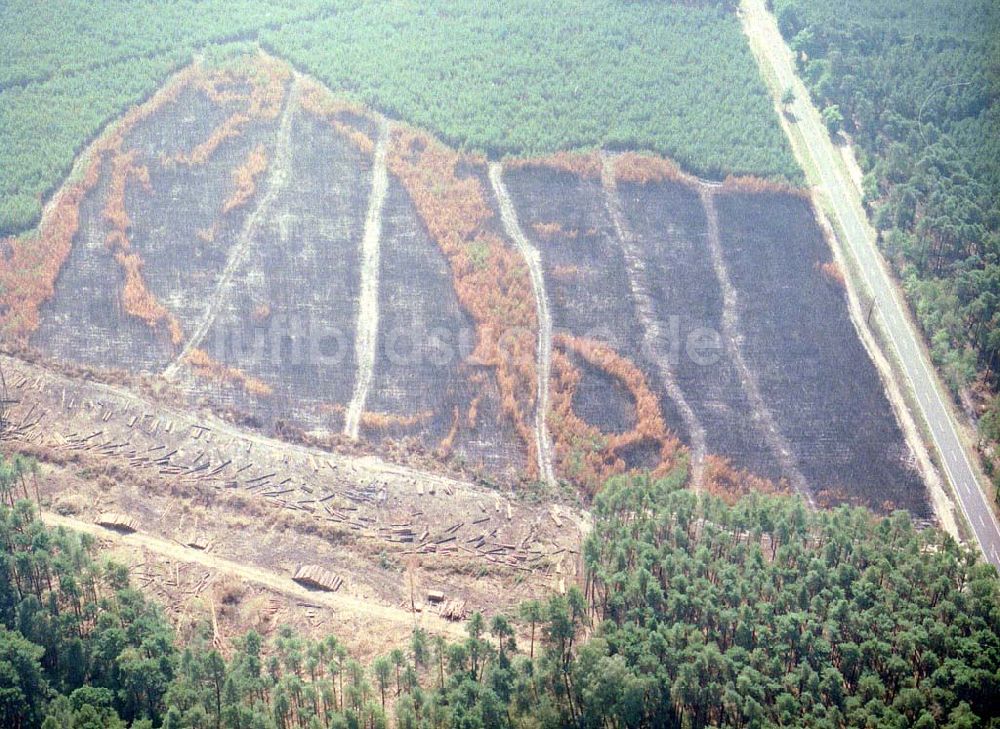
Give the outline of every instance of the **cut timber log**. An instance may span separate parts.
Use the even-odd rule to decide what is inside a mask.
[[[99,515],[95,521],[95,523],[103,527],[124,533],[131,533],[137,531],[137,521],[133,518],[126,514],[115,512],[106,512]]]
[[[338,576],[322,567],[314,565],[303,565],[298,568],[293,578],[297,582],[311,589],[333,592],[337,591],[342,584],[343,580]]]
[[[458,621],[465,619],[467,614],[466,601],[459,599],[450,600],[443,604],[439,609],[439,615],[449,620]]]
[[[207,551],[210,545],[209,539],[205,536],[200,534],[194,534],[186,542],[186,546],[202,551]]]

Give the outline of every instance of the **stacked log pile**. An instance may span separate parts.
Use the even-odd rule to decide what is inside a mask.
[[[319,590],[329,592],[335,592],[340,588],[343,583],[342,578],[330,571],[322,567],[315,565],[303,565],[298,568],[293,578],[298,583],[311,589]]]

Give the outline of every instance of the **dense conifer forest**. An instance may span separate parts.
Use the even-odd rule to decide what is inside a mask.
[[[435,6],[415,1],[385,5],[347,0],[265,3],[236,0],[116,3],[75,1],[45,4],[16,0],[0,5],[0,175],[0,236],[25,231],[38,221],[42,203],[65,180],[74,159],[101,128],[153,93],[171,72],[195,57],[212,56],[227,44],[259,44],[331,86],[458,145],[496,155],[606,146],[636,148],[668,154],[695,173],[716,177],[731,173],[748,173],[798,182],[801,178],[729,2],[683,3],[627,3],[587,0],[565,13],[528,1],[505,3],[503,10],[467,0]]]
[[[447,142],[497,155],[540,153],[597,146],[651,150],[672,157],[689,170],[716,178],[733,171],[797,180],[801,178],[785,142],[730,3],[581,3],[565,14],[528,0],[494,6],[462,1],[440,6],[417,3],[360,6],[314,23],[292,24],[260,36],[265,47],[315,74],[332,88],[350,90],[361,100],[438,134]]]
[[[0,511],[0,724],[18,729],[114,727],[208,728],[375,727],[761,727],[784,726],[961,727],[994,726],[1000,683],[1000,588],[995,571],[936,529],[917,530],[903,511],[885,519],[851,507],[813,513],[795,498],[750,496],[732,505],[682,489],[683,471],[662,479],[616,477],[594,501],[595,530],[584,546],[587,581],[547,600],[524,602],[514,615],[471,615],[465,641],[446,641],[416,629],[407,648],[394,648],[365,666],[350,655],[341,636],[307,637],[282,628],[267,641],[253,631],[235,639],[226,657],[213,647],[210,624],[182,645],[162,612],[133,586],[126,568],[105,559],[90,538],[42,525],[22,490],[32,462],[17,459],[3,463],[4,503]]]
[[[864,173],[864,196],[881,238],[882,248],[896,267],[936,361],[950,385],[957,390],[975,383],[988,400],[980,429],[986,441],[1000,441],[1000,399],[996,394],[1000,361],[1000,106],[997,102],[1000,73],[1000,12],[996,3],[978,0],[849,2],[836,4],[820,0],[772,0],[780,28],[797,54],[800,68],[834,133],[843,127],[855,141]],[[1000,471],[993,478],[1000,487]]]

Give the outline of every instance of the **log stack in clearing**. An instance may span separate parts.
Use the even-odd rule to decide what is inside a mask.
[[[99,515],[95,523],[103,527],[126,533],[131,533],[137,531],[137,521],[133,518],[125,514],[117,512],[106,512]]]
[[[298,568],[293,578],[298,583],[311,589],[315,589],[330,592],[336,592],[342,584],[342,578],[323,568],[315,565],[303,565]]]
[[[464,620],[468,614],[467,602],[462,599],[450,599],[439,606],[438,613],[440,616],[449,620],[458,621]]]

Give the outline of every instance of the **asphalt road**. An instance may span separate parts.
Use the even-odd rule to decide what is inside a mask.
[[[774,17],[765,10],[764,0],[743,0],[741,7],[744,29],[765,75],[777,79],[778,89],[793,88],[796,99],[788,108],[795,118],[794,125],[804,138],[804,145],[793,144],[805,159],[810,182],[818,187],[829,203],[849,254],[854,258],[869,296],[875,299],[874,315],[896,354],[940,457],[943,469],[968,523],[988,561],[1000,569],[1000,525],[977,479],[976,470],[961,440],[948,401],[948,396],[939,382],[886,264],[877,248],[875,233],[869,225],[856,188],[836,159],[839,155],[805,87],[795,73],[793,58],[778,29]]]

